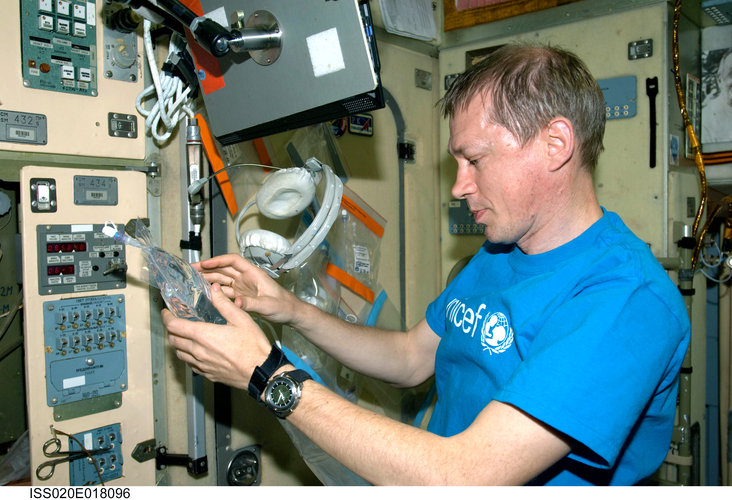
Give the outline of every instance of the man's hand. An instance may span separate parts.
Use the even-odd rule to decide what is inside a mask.
[[[272,348],[270,342],[258,326],[247,313],[242,311],[225,296],[218,284],[214,284],[211,289],[212,303],[227,321],[227,325],[217,325],[177,318],[167,309],[162,311],[162,320],[169,333],[169,343],[175,348],[178,358],[190,365],[194,372],[201,374],[212,381],[243,389],[247,388],[254,368],[264,362]]]
[[[258,313],[265,319],[278,323],[291,323],[295,318],[294,310],[302,302],[291,293],[283,288],[263,271],[236,254],[228,254],[219,256],[194,264],[195,268],[202,273],[205,279],[212,283],[219,283],[227,297],[235,300],[235,304],[246,311]]]

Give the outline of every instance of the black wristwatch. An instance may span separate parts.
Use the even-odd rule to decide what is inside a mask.
[[[284,365],[289,363],[286,357],[279,347],[275,343],[272,348],[268,357],[263,364],[255,368],[250,380],[248,387],[248,392],[256,401],[261,403],[261,396],[265,389],[268,381],[272,376],[274,372]]]
[[[278,417],[283,419],[290,415],[297,406],[301,398],[303,382],[312,378],[305,370],[296,370],[285,372],[277,375],[270,380],[265,389],[265,406],[273,412]]]

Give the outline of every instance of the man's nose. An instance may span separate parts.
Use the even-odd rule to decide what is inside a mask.
[[[465,167],[458,166],[456,178],[451,191],[453,198],[458,199],[462,199],[471,194],[474,189],[475,184],[471,176],[467,172]]]

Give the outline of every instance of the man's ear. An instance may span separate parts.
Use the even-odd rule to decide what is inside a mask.
[[[574,132],[572,124],[569,119],[560,116],[552,119],[545,128],[546,151],[547,157],[551,163],[550,170],[557,170],[567,163],[573,155],[575,146],[574,141]]]

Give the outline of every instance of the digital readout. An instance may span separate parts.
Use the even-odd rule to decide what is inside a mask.
[[[87,243],[83,241],[78,242],[61,242],[47,243],[47,253],[61,253],[82,252],[86,252],[87,248]]]
[[[53,265],[51,266],[47,266],[47,276],[70,275],[74,275],[75,271],[75,265]]]

